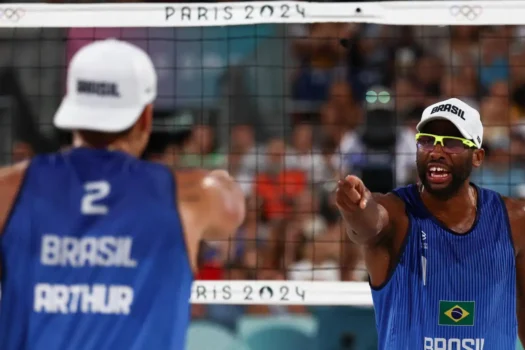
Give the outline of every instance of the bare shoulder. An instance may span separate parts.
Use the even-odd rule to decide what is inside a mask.
[[[177,207],[184,233],[186,245],[191,265],[193,270],[197,271],[197,259],[200,241],[205,229],[205,220],[202,220],[202,214],[206,209],[204,206],[206,202],[202,187],[202,182],[208,172],[199,169],[197,170],[191,170],[173,171],[173,176],[176,183],[176,193]]]
[[[4,167],[0,167],[0,186],[5,183],[8,183],[18,178],[23,178],[24,175],[29,165],[29,161],[24,161],[8,166]]]
[[[177,184],[177,198],[179,202],[188,203],[194,203],[198,202],[202,200],[204,195],[203,186],[203,182],[209,171],[198,169],[193,170],[173,171],[174,177]]]
[[[2,195],[0,197],[0,201],[4,201],[9,197],[8,194],[13,192],[16,195],[23,181],[26,171],[30,162],[25,161],[16,164],[0,168],[0,190]]]
[[[364,255],[365,261],[370,277],[371,284],[374,286],[380,286],[386,282],[396,265],[403,248],[403,243],[408,233],[409,222],[404,201],[392,192],[385,194],[374,193],[373,197],[376,202],[385,209],[388,216],[388,225],[378,236],[378,240],[364,249]]]
[[[507,210],[511,232],[515,246],[517,254],[525,249],[525,200],[512,198],[503,196],[502,197]]]
[[[29,164],[28,160],[9,166],[0,168],[0,232],[2,231],[5,225],[12,207],[16,199],[23,182],[24,177]]]
[[[372,194],[375,201],[383,206],[388,212],[397,213],[405,213],[405,204],[403,200],[393,193],[391,192],[385,194],[379,193],[374,193]]]
[[[504,196],[502,196],[503,202],[504,202],[508,212],[510,219],[510,215],[519,217],[521,216],[525,217],[525,200],[521,199],[512,198]]]
[[[174,176],[177,183],[177,196],[180,202],[196,204],[201,201],[206,201],[206,203],[211,204],[215,198],[217,191],[224,189],[229,189],[234,182],[225,171],[220,170],[216,170],[190,169],[192,170],[174,171]],[[228,179],[224,181],[226,177]]]
[[[385,208],[389,216],[390,230],[399,231],[404,235],[405,232],[408,226],[408,217],[406,214],[406,206],[404,201],[394,193],[390,192],[385,194],[378,193],[374,193],[373,197],[376,202]]]
[[[244,218],[245,206],[244,196],[238,184],[223,170],[189,170],[185,171],[177,171],[174,176],[177,182],[177,198],[179,206],[179,211],[192,222],[192,227],[197,227],[205,226],[201,229],[207,232],[230,231],[240,224]]]
[[[393,250],[396,251],[396,247],[400,246],[406,235],[409,223],[408,217],[406,214],[405,205],[404,201],[393,193],[390,192],[385,194],[379,193],[373,193],[372,196],[375,202],[380,206],[380,210],[386,218],[386,224],[376,238],[370,241],[366,245],[366,249],[373,252],[377,250],[384,250],[385,248],[389,251]]]

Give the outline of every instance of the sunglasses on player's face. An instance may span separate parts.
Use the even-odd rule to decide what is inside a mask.
[[[435,146],[439,143],[441,146],[444,152],[451,154],[456,154],[460,153],[469,148],[475,148],[476,146],[473,141],[463,138],[459,137],[447,136],[442,136],[430,134],[422,133],[416,133],[416,141],[418,149],[429,152],[433,150]]]

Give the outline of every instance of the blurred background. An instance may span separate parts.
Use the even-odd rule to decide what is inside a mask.
[[[65,73],[69,60],[78,49],[94,40],[116,37],[137,44],[150,53],[159,75],[159,97],[156,102],[154,134],[144,158],[176,168],[199,167],[228,169],[242,185],[247,197],[248,214],[244,225],[229,242],[202,242],[198,280],[242,280],[259,279],[309,281],[367,281],[359,250],[344,236],[334,204],[333,191],[338,177],[350,173],[360,176],[372,191],[384,192],[415,181],[415,127],[425,106],[449,97],[457,97],[480,110],[485,127],[486,162],[473,181],[506,195],[525,198],[525,27],[414,27],[323,23],[313,24],[238,26],[198,28],[1,29],[0,34],[0,161],[4,164],[70,146],[70,135],[57,132],[50,122],[65,91]],[[188,349],[244,350],[281,349],[366,350],[378,348],[372,308],[341,307],[193,305]],[[340,46],[340,39],[346,39],[350,49]]]

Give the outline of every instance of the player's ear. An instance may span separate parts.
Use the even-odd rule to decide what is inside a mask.
[[[152,129],[153,119],[153,108],[152,104],[148,104],[144,109],[139,119],[135,124],[134,129],[134,140],[135,154],[140,157],[144,152],[149,141]]]
[[[145,132],[149,134],[150,133],[152,129],[153,119],[153,105],[151,104],[147,104],[149,105],[146,105],[138,121],[141,132]]]
[[[475,149],[472,153],[472,163],[473,167],[479,167],[482,165],[485,155],[485,150],[483,149]]]

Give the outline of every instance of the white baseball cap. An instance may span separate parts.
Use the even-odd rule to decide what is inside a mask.
[[[67,86],[67,92],[54,118],[54,124],[58,129],[73,130],[87,130],[105,132],[119,132],[128,129],[137,121],[145,107],[156,99],[157,91],[157,76],[152,62],[147,53],[138,47],[129,43],[113,39],[94,42],[84,47],[77,52],[71,61],[68,69]]]
[[[423,113],[420,121],[417,126],[418,131],[429,122],[435,120],[447,120],[454,124],[463,136],[465,138],[473,141],[477,148],[481,148],[483,137],[483,125],[482,125],[479,112],[464,102],[456,98],[452,98],[447,100],[436,103],[426,108]]]

